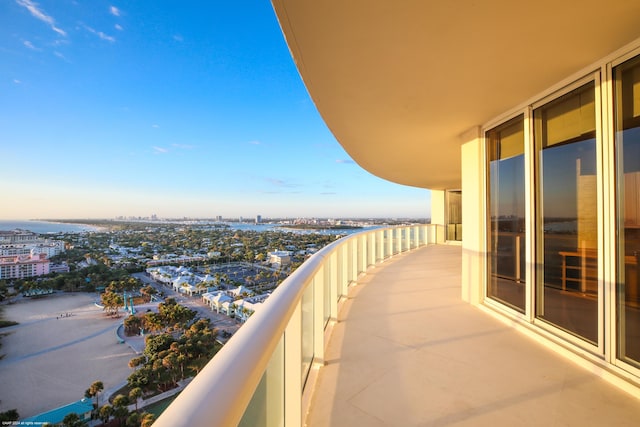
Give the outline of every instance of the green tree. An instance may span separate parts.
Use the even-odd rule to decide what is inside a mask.
[[[164,325],[162,317],[158,313],[152,312],[146,312],[142,319],[142,325],[146,331],[152,332],[157,332],[163,329]]]
[[[143,395],[143,390],[139,387],[135,387],[130,390],[129,395],[129,401],[133,402],[135,403],[135,407],[136,413],[138,410],[138,399],[140,399]]]
[[[96,397],[96,401],[94,405],[95,409],[99,407],[99,393],[103,391],[104,390],[104,386],[102,382],[100,381],[94,381],[90,386],[85,392],[85,397],[90,398]]]
[[[0,413],[0,424],[5,425],[9,425],[14,421],[18,421],[20,417],[18,412],[17,409],[12,409]]]
[[[156,355],[158,353],[169,348],[171,344],[174,340],[173,336],[169,334],[162,334],[158,335],[148,335],[145,340],[145,347],[144,354],[149,360],[153,359]]]
[[[150,301],[152,296],[156,294],[157,294],[157,290],[153,287],[149,285],[146,286],[140,289],[140,293],[144,296],[145,301],[148,302]]]
[[[113,414],[113,408],[110,404],[106,404],[101,407],[100,408],[98,412],[99,416],[99,418],[102,422],[106,424],[109,420],[110,418]]]
[[[113,316],[117,316],[119,308],[123,306],[124,301],[122,296],[118,293],[112,291],[108,291],[101,294],[101,302],[103,306],[103,310],[107,312],[108,315]]]
[[[124,329],[127,336],[130,336],[139,334],[143,323],[143,319],[134,315],[129,315],[123,322]]]
[[[129,414],[129,411],[127,407],[129,403],[128,397],[122,394],[119,394],[113,398],[113,409],[114,409],[113,413],[114,417],[120,421],[120,425],[122,425]]]
[[[151,426],[155,420],[155,416],[152,414],[144,412],[141,416],[141,418],[140,427],[151,427]]]
[[[141,416],[142,415],[137,412],[131,412],[127,418],[126,421],[126,427],[139,427],[140,425],[141,420]]]
[[[128,386],[133,388],[138,387],[145,389],[149,389],[153,383],[152,378],[153,374],[151,368],[144,366],[142,368],[138,369],[128,376],[127,381]]]
[[[82,427],[85,425],[84,424],[81,420],[78,414],[74,413],[69,413],[63,418],[62,422],[62,426],[65,427]]]

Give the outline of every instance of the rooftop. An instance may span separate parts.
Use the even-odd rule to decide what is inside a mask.
[[[326,352],[326,364],[320,371],[307,422],[309,426],[467,425],[471,426],[496,425],[637,425],[640,418],[640,401],[636,398],[494,317],[484,310],[465,303],[460,297],[461,247],[439,245],[430,246],[397,256],[360,278],[341,310]]]

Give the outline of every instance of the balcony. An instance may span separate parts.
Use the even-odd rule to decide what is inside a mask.
[[[533,334],[521,333],[502,316],[493,316],[491,310],[470,305],[460,300],[461,247],[434,244],[445,234],[440,226],[414,226],[361,233],[338,241],[320,251],[288,278],[195,379],[157,421],[156,426],[264,425],[269,426],[434,425],[636,425],[640,417],[639,400],[548,348]]]

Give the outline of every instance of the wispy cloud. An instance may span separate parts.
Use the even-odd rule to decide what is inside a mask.
[[[265,180],[271,184],[277,186],[281,187],[286,185],[285,181],[279,179],[273,178],[266,178]]]
[[[299,187],[299,185],[292,183],[286,181],[281,179],[275,178],[269,178],[265,178],[265,182],[266,181],[274,186],[282,188],[292,188]]]
[[[104,33],[100,31],[98,31],[86,25],[83,25],[84,29],[93,34],[97,35],[100,39],[111,42],[111,43],[115,42],[115,38]]]
[[[26,40],[23,43],[23,45],[32,50],[38,50],[30,41]]]
[[[185,41],[184,40],[183,36],[179,35],[180,34],[176,34],[172,36],[175,41],[181,42]]]
[[[13,79],[13,82],[16,84],[21,84],[22,82],[18,79]]]
[[[257,140],[254,140],[247,142],[252,145],[259,145],[263,144],[259,141]]]
[[[39,8],[39,5],[31,0],[16,0],[16,3],[21,6],[26,8],[31,14],[35,18],[44,22],[49,25],[51,29],[62,36],[66,36],[66,32],[55,25],[55,21],[53,17],[47,14]]]
[[[155,154],[165,154],[169,152],[169,150],[165,148],[156,146],[153,147],[154,153]]]
[[[121,16],[121,12],[120,11],[117,7],[111,5],[109,10],[112,15],[117,16]]]
[[[337,158],[336,163],[343,164],[355,164],[355,162],[353,160],[349,159],[338,159]]]
[[[173,146],[173,147],[186,150],[190,150],[195,148],[195,146],[187,144],[179,144],[175,143],[171,145]]]
[[[67,58],[61,53],[57,51],[54,51],[53,54],[57,57],[66,61],[67,61]]]
[[[153,124],[152,127],[154,128],[158,128],[161,127],[157,124]]]

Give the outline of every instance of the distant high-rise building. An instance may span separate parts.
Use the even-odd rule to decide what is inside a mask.
[[[255,220],[256,224],[260,224],[261,222],[261,215],[256,215],[256,219]]]

